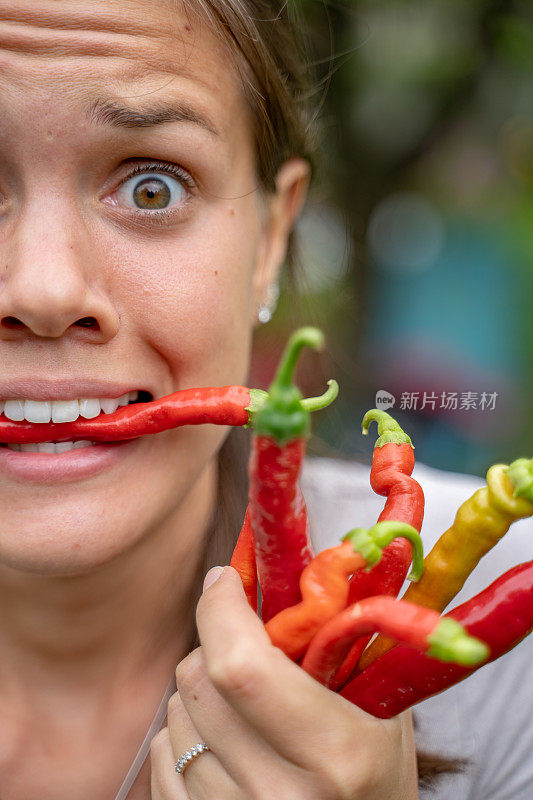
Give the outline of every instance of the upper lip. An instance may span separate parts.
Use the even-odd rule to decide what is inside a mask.
[[[21,379],[0,381],[0,400],[17,399],[42,401],[59,400],[74,400],[80,398],[118,398],[130,391],[143,390],[150,391],[151,395],[155,396],[153,391],[144,387],[142,383],[123,383],[102,381],[91,379],[72,379],[44,380],[40,378],[25,377]]]

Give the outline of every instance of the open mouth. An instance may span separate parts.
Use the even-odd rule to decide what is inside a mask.
[[[53,454],[60,454],[75,449],[79,449],[97,446],[111,446],[120,444],[131,439],[120,439],[109,441],[93,441],[79,436],[71,435],[68,439],[64,437],[38,443],[0,442],[0,447],[17,452],[23,452]],[[81,415],[74,421],[63,423],[52,423],[55,427],[59,427],[63,424],[70,426],[79,422],[89,422],[98,424],[98,420],[120,411],[128,406],[148,403],[153,400],[152,394],[144,390],[138,390],[136,399],[130,399],[128,403],[122,403],[115,409],[108,406],[109,411],[102,407],[98,415],[87,418]],[[11,422],[15,425],[20,424],[37,428],[41,425],[50,423],[32,422],[25,419],[18,421],[11,420],[2,413],[0,419],[6,422]]]

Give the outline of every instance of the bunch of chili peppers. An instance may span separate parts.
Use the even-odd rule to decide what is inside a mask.
[[[373,490],[386,498],[382,513],[371,529],[353,528],[339,545],[314,555],[305,504],[299,483],[310,427],[310,412],[326,407],[337,397],[338,385],[331,380],[323,397],[304,399],[292,379],[302,347],[323,348],[323,336],[316,328],[302,328],[291,337],[269,392],[234,386],[187,389],[148,403],[138,403],[91,420],[44,424],[12,422],[0,414],[0,441],[21,443],[69,440],[119,441],[156,433],[182,425],[211,424],[250,426],[254,430],[250,460],[249,503],[231,563],[240,574],[250,605],[258,611],[258,582],[261,590],[260,614],[273,643],[315,678],[377,717],[390,717],[461,680],[515,646],[533,628],[533,561],[518,565],[466,603],[441,617],[481,558],[506,533],[514,520],[533,515],[533,460],[521,458],[509,465],[493,465],[487,475],[487,484],[459,507],[454,521],[424,560],[420,535],[424,510],[424,493],[412,475],[414,460],[412,441],[388,413],[374,409],[365,414],[362,425],[365,435],[372,421],[377,423],[379,436],[375,444],[370,480]],[[396,599],[407,575],[413,582],[401,600]],[[382,634],[368,646],[374,632]]]
[[[533,628],[533,563],[516,567],[467,603],[444,616],[440,615],[484,554],[504,535],[514,520],[533,514],[533,461],[521,458],[509,466],[495,465],[487,474],[487,485],[461,506],[453,523],[423,562],[420,533],[424,511],[424,492],[412,476],[414,457],[412,441],[389,414],[373,409],[364,416],[362,427],[366,435],[373,420],[379,427],[370,476],[372,489],[387,499],[377,522],[371,529],[353,528],[339,545],[313,556],[304,503],[298,484],[309,430],[309,409],[292,383],[292,372],[303,343],[317,348],[321,339],[308,330],[291,338],[275,380],[251,424],[253,431],[249,501],[245,522],[232,562],[248,587],[254,582],[256,569],[262,596],[261,615],[272,642],[319,681],[379,717],[391,716],[461,680],[515,646]],[[414,582],[401,600],[396,599],[407,576]],[[381,634],[369,647],[368,642],[377,631]]]

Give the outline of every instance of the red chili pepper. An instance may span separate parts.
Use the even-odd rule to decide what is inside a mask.
[[[249,509],[247,509],[242,527],[235,547],[231,558],[230,565],[236,569],[240,576],[249,603],[253,610],[257,612],[257,601],[258,597],[257,586],[257,571],[255,555],[255,545],[252,527],[250,521]]]
[[[252,447],[250,463],[250,486],[249,503],[256,550],[256,559],[262,598],[261,615],[263,621],[267,621],[281,610],[298,602],[300,595],[298,581],[302,571],[312,559],[314,554],[311,542],[305,502],[298,483],[305,454],[305,441],[295,440],[282,447],[268,437],[257,437]]]
[[[380,718],[389,718],[398,714],[415,704],[448,688],[472,674],[480,665],[474,669],[451,664],[445,665],[419,652],[403,646],[396,646],[371,664],[339,693],[364,710]],[[456,620],[472,635],[486,642],[490,649],[490,656],[483,664],[495,660],[518,644],[533,629],[533,560],[513,568],[501,576],[477,596],[453,610],[442,619]]]
[[[310,431],[309,411],[329,404],[337,395],[338,385],[330,380],[330,388],[322,398],[305,401],[292,381],[293,372],[301,350],[305,345],[318,349],[323,346],[323,335],[315,328],[301,328],[290,337],[279,367],[266,399],[252,421],[254,432],[249,464],[250,485],[249,490],[249,509],[256,549],[256,561],[262,597],[261,616],[265,622],[283,609],[300,601],[299,577],[314,555],[310,538],[305,502],[298,483],[306,448],[306,439]]]
[[[423,560],[422,544],[419,535],[412,527],[405,524],[389,521],[376,524],[369,531],[358,527],[345,535],[343,544],[320,552],[303,571],[300,578],[301,602],[285,609],[272,618],[265,626],[273,644],[294,660],[301,658],[310,642],[320,629],[346,606],[349,586],[348,580],[350,575],[365,567],[375,568],[385,547],[397,536],[408,536],[414,547],[413,578],[420,577]]]
[[[371,421],[377,421],[379,437],[375,443],[370,478],[371,487],[378,494],[387,497],[384,508],[377,521],[393,519],[407,523],[420,532],[424,513],[424,495],[421,487],[411,475],[415,462],[412,442],[410,438],[387,412],[373,409],[365,414],[362,423],[362,433],[367,436]],[[376,594],[397,596],[405,580],[411,561],[411,546],[407,540],[400,538],[394,540],[384,552],[380,565],[370,573],[362,572],[354,575],[350,583],[349,605]],[[367,637],[354,643],[335,679],[337,686],[342,686],[350,677],[371,637]]]
[[[302,663],[302,668],[318,681],[329,687],[338,667],[343,661],[350,649],[355,638],[378,631],[401,643],[444,661],[450,661],[470,666],[477,664],[488,656],[489,650],[482,642],[467,635],[461,625],[454,620],[440,618],[440,613],[415,604],[385,596],[373,596],[353,605],[337,615],[319,631],[310,644]]]
[[[102,413],[95,419],[79,419],[68,423],[44,423],[14,422],[0,415],[0,442],[7,442],[34,443],[49,441],[88,439],[95,441],[121,441],[159,432],[184,425],[212,424],[234,426],[244,426],[250,423],[256,410],[260,407],[266,396],[265,391],[235,385],[231,386],[186,389],[147,403],[136,403],[121,408],[111,414]]]
[[[412,443],[410,438],[387,412],[373,409],[365,414],[362,423],[362,433],[367,436],[370,423],[375,420],[378,424],[378,438],[375,444],[370,479],[371,488],[378,494],[386,496],[386,502],[383,510],[379,516],[377,521],[392,520],[405,522],[420,532],[424,513],[424,497],[422,489],[416,480],[410,477],[415,463]],[[408,540],[401,538],[394,540],[384,552],[380,565],[369,573],[360,573],[352,579],[350,587],[350,603],[378,593],[397,596],[405,580],[412,559],[411,546]]]

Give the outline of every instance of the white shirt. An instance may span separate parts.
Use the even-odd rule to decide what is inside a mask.
[[[420,790],[422,800],[533,800],[533,667],[533,637],[528,637],[511,652],[481,669],[464,681],[440,694],[417,705],[414,710],[417,749],[451,758],[466,759],[468,763],[463,773],[442,776],[431,790]],[[340,537],[354,527],[372,527],[383,507],[386,498],[374,494],[369,483],[370,467],[363,464],[326,459],[306,459],[301,483],[308,510],[314,547],[317,552],[340,542]],[[458,507],[485,483],[481,478],[436,470],[418,463],[412,475],[422,486],[426,502],[422,534],[425,554],[452,523]],[[484,557],[450,607],[458,605],[482,590],[500,575],[515,565],[533,558],[533,517],[514,523],[501,542]]]

